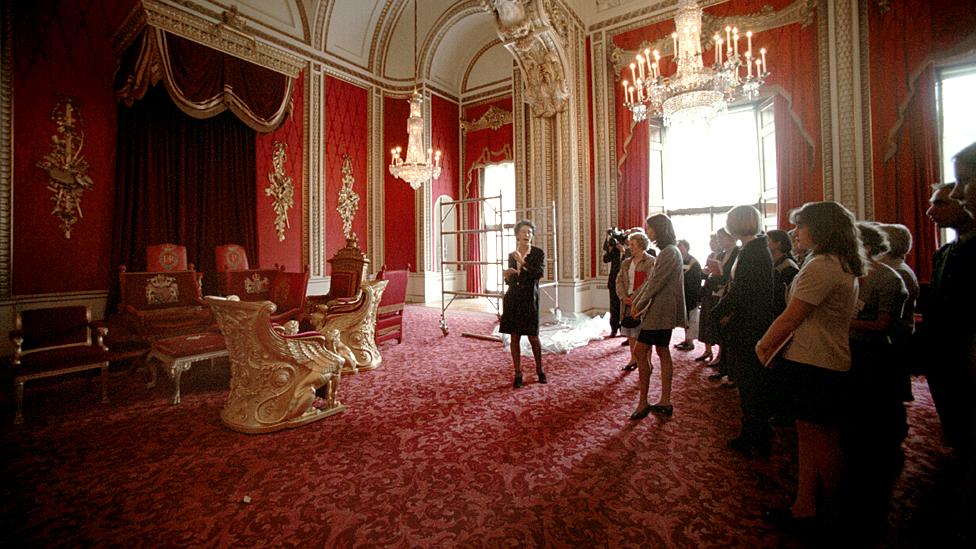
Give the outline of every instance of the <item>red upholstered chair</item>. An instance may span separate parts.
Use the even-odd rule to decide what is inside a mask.
[[[151,272],[174,271],[184,271],[194,269],[187,263],[187,252],[186,247],[174,244],[165,243],[161,244],[147,246],[146,271]]]
[[[306,296],[309,278],[309,272],[307,268],[302,272],[288,272],[277,269],[254,269],[242,271],[232,271],[223,273],[226,283],[224,290],[224,296],[235,295],[242,301],[250,302],[261,301],[272,301],[276,306],[277,313],[271,315],[272,322],[282,324],[290,320],[300,321],[304,316]]]
[[[238,271],[250,269],[246,251],[243,247],[237,244],[226,244],[224,245],[216,246],[215,251],[216,266],[217,272]]]
[[[201,296],[198,274],[193,270],[164,272],[128,272],[124,265],[120,269],[120,293],[119,316],[128,332],[140,339],[147,342],[179,335],[191,334],[206,331],[213,327],[213,319]]]
[[[377,344],[389,340],[396,339],[399,344],[403,340],[403,313],[406,296],[408,277],[408,270],[387,271],[385,265],[377,275],[377,280],[389,280],[378,307],[376,324],[375,339]]]
[[[66,306],[22,311],[16,314],[15,329],[10,332],[10,340],[15,344],[15,352],[12,360],[14,382],[16,389],[16,407],[15,423],[23,423],[22,408],[25,381],[96,369],[101,369],[102,393],[102,402],[107,402],[108,367],[111,359],[103,340],[108,331],[106,327],[97,327],[92,324],[90,309],[86,306]]]

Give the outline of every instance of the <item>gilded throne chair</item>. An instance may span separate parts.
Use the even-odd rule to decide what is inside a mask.
[[[225,338],[231,365],[230,393],[221,414],[222,422],[231,429],[246,433],[264,433],[301,426],[346,410],[337,397],[343,365],[352,357],[341,355],[338,333],[324,335],[316,332],[285,336],[283,328],[272,324],[271,317],[277,307],[270,301],[249,302],[212,296],[206,296],[207,301]],[[321,387],[323,398],[317,398],[316,393]]]
[[[367,282],[366,277],[369,261],[359,246],[354,234],[347,241],[346,246],[338,251],[334,257],[328,260],[332,267],[329,294],[308,297],[308,323],[315,330],[323,334],[338,332],[342,344],[348,348],[354,358],[344,371],[350,373],[377,368],[382,360],[375,339],[376,324],[378,307],[388,281],[382,280]]]

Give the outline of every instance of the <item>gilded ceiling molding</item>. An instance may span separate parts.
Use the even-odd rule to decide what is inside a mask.
[[[477,93],[473,93],[462,97],[460,104],[463,106],[469,106],[474,104],[487,102],[505,97],[511,96],[513,91],[512,83],[509,81],[504,85]]]
[[[268,174],[269,185],[265,189],[265,194],[272,198],[273,210],[276,214],[274,225],[279,241],[285,241],[285,229],[290,227],[288,212],[294,205],[294,187],[292,179],[285,170],[287,143],[274,140],[272,158],[273,171]]]
[[[153,26],[280,73],[296,79],[304,65],[304,60],[297,56],[258,40],[250,30],[242,30],[226,22],[212,23],[195,14],[180,10],[158,0],[141,0],[146,24]]]
[[[513,116],[512,112],[501,109],[495,106],[491,106],[481,117],[474,121],[461,121],[460,126],[465,133],[487,129],[497,130],[503,125],[513,123]]]
[[[419,69],[418,78],[426,79],[431,71],[434,55],[453,26],[466,17],[483,12],[482,0],[465,0],[452,6],[440,16],[430,29],[418,51],[419,59],[418,63]]]
[[[728,25],[735,25],[741,28],[748,28],[757,33],[797,23],[804,27],[813,23],[818,0],[797,0],[780,10],[775,10],[768,4],[756,13],[723,17],[714,17],[705,12],[702,18],[702,37],[713,36]],[[644,40],[636,50],[626,50],[619,47],[610,39],[608,50],[609,59],[618,81],[622,72],[640,51],[645,49],[658,50],[664,56],[673,55],[672,41],[669,35],[663,34],[653,42]]]
[[[341,170],[343,174],[342,182],[342,186],[338,194],[337,211],[342,221],[344,238],[348,239],[353,238],[352,224],[359,207],[359,202],[360,198],[353,188],[355,180],[352,174],[352,158],[347,154],[343,156],[343,164]]]
[[[567,110],[570,96],[568,81],[572,76],[568,59],[565,50],[565,40],[554,26],[543,0],[482,0],[484,9],[494,15],[499,36],[524,73],[525,99],[530,106],[534,117],[550,117]]]
[[[479,49],[479,51],[474,55],[466,68],[461,82],[460,91],[462,95],[468,90],[468,81],[471,73],[478,60],[488,51],[495,46],[501,44],[500,40],[496,38],[490,41]]]
[[[384,74],[385,66],[377,67],[376,64],[378,60],[377,53],[384,52],[384,57],[382,60],[385,64],[385,54],[394,29],[399,18],[406,5],[406,0],[399,0],[399,4],[394,1],[387,1],[382,10],[370,41],[370,48],[368,58],[369,71],[379,74]],[[392,21],[392,24],[387,24],[388,21]],[[389,16],[394,13],[393,17]],[[395,5],[397,9],[393,9]]]

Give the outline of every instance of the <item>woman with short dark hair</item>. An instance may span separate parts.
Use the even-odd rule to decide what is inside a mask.
[[[542,366],[541,347],[538,335],[539,329],[539,279],[544,275],[545,261],[545,251],[532,245],[535,227],[531,221],[521,220],[515,225],[516,249],[508,256],[508,268],[502,272],[508,287],[503,299],[503,309],[499,331],[511,335],[510,350],[515,371],[513,387],[520,388],[523,384],[523,377],[521,367],[521,336],[527,336],[533,352],[538,382],[545,384],[547,379]]]
[[[642,419],[652,412],[668,416],[672,415],[673,409],[670,398],[673,368],[669,345],[673,328],[686,325],[687,321],[684,298],[683,273],[683,263],[680,252],[675,244],[676,238],[671,220],[665,214],[656,214],[646,219],[646,233],[659,249],[651,279],[643,284],[639,292],[633,299],[633,315],[641,318],[640,331],[634,351],[640,374],[640,395],[637,409],[630,417],[634,420]],[[660,401],[651,406],[647,400],[651,370],[647,352],[652,345],[655,349],[660,361],[662,386]]]

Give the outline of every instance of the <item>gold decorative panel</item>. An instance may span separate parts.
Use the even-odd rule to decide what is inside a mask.
[[[53,194],[52,199],[55,204],[52,214],[59,218],[66,238],[70,239],[73,226],[82,216],[81,201],[84,191],[92,189],[94,182],[88,175],[88,162],[81,154],[84,143],[83,121],[73,98],[65,98],[57,103],[51,114],[51,119],[58,126],[51,138],[51,151],[36,165],[48,172],[49,180],[48,188]]]
[[[273,172],[268,174],[269,186],[265,188],[266,195],[272,197],[273,203],[273,209],[276,215],[274,225],[280,242],[285,240],[285,229],[289,227],[288,210],[294,206],[294,187],[292,179],[285,171],[284,167],[287,160],[286,153],[287,144],[279,141],[275,141],[273,153]]]
[[[344,155],[342,170],[343,175],[342,186],[338,194],[338,199],[337,210],[343,222],[343,234],[348,240],[352,234],[352,223],[358,209],[360,197],[353,189],[355,181],[352,174],[352,160],[350,155]]]

